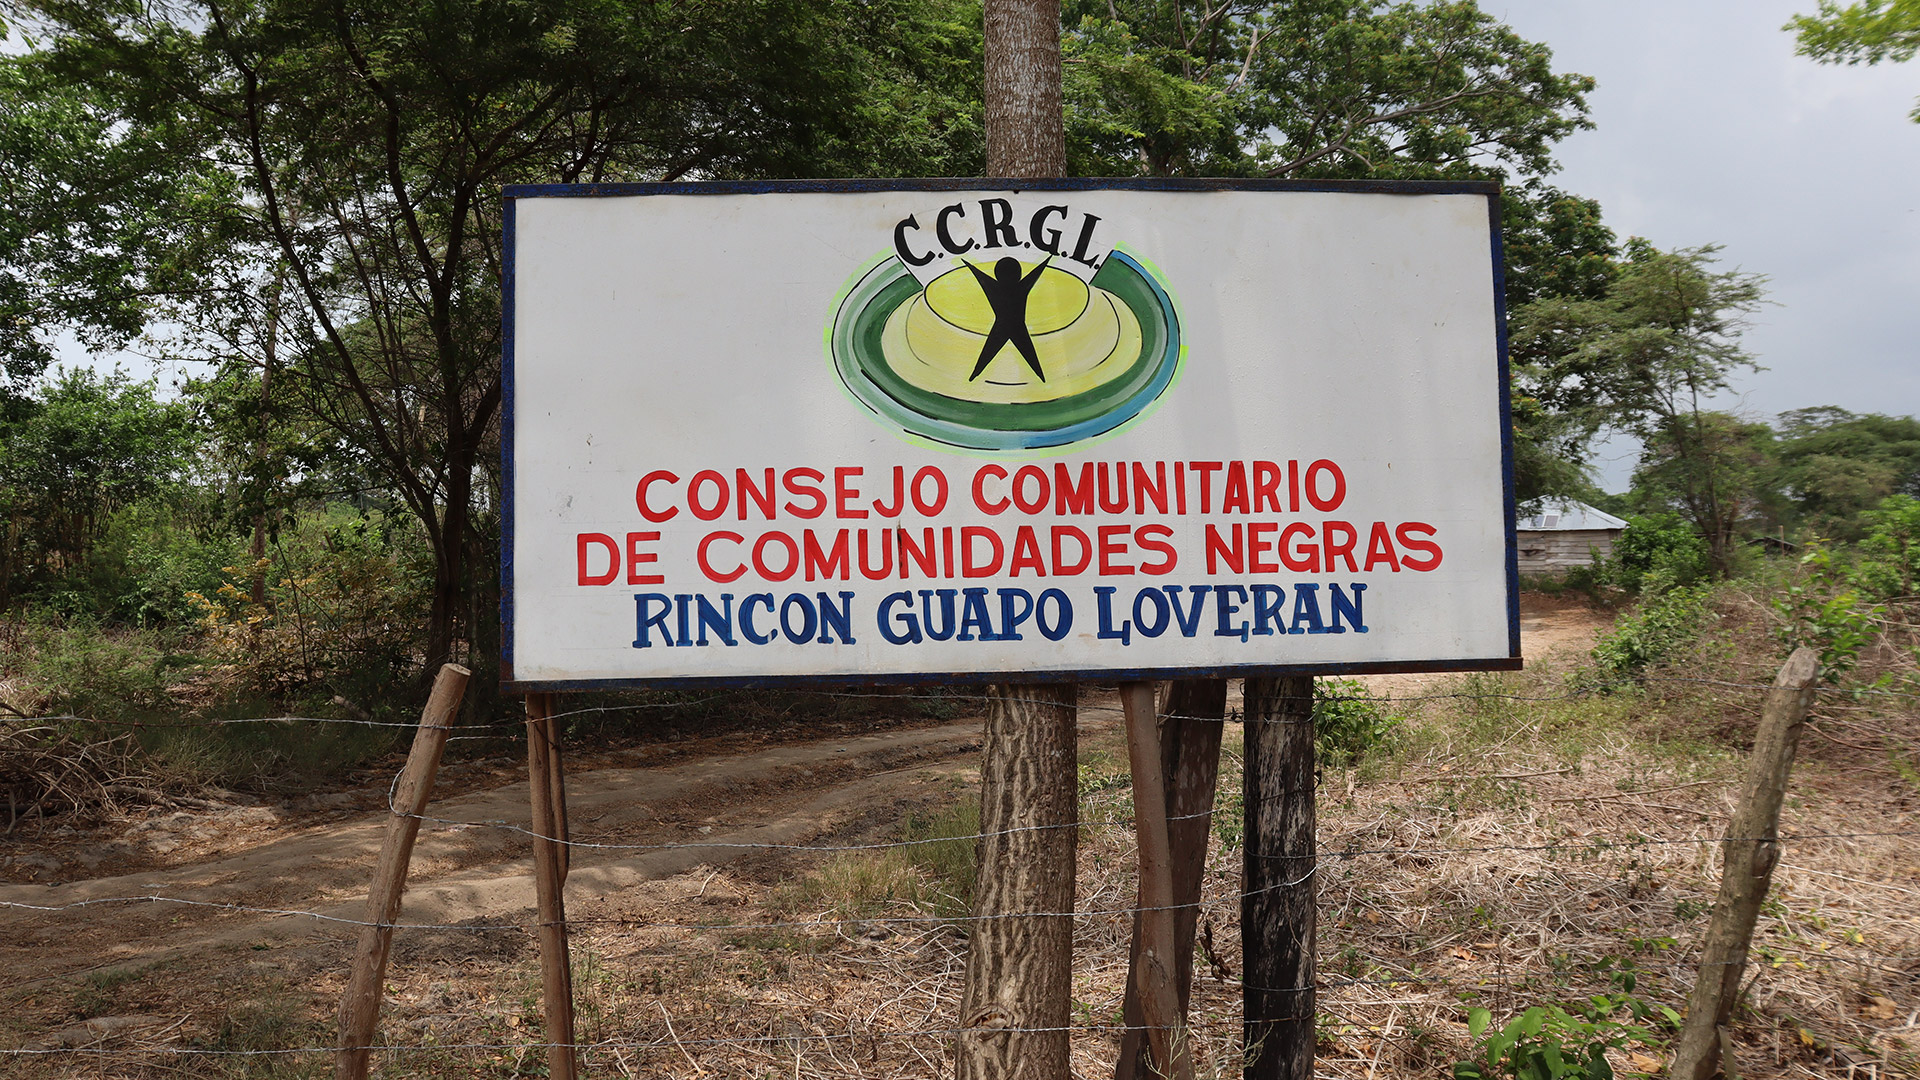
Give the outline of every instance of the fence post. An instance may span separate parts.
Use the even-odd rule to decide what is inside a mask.
[[[1191,1080],[1193,1070],[1190,1050],[1178,1004],[1173,870],[1170,846],[1166,782],[1152,681],[1127,681],[1119,686],[1127,730],[1139,867],[1138,902],[1130,960],[1128,991],[1138,997],[1150,1054],[1150,1075]]]
[[[555,782],[559,767],[553,751],[559,745],[552,718],[553,694],[532,692],[526,697],[530,793],[539,930],[538,937],[542,976],[548,1067],[550,1080],[577,1080],[570,958],[562,888],[565,876],[563,832],[558,804],[561,794]]]
[[[1243,988],[1247,1080],[1312,1080],[1315,1048],[1316,827],[1311,675],[1245,679],[1244,894],[1242,902]]]
[[[1802,646],[1789,657],[1766,696],[1738,807],[1727,827],[1722,883],[1708,929],[1698,975],[1690,996],[1670,1075],[1673,1080],[1708,1080],[1724,1067],[1723,1050],[1730,1048],[1730,1018],[1739,991],[1752,934],[1780,852],[1777,836],[1779,814],[1799,737],[1811,705],[1819,665],[1816,651]]]
[[[1171,956],[1179,1022],[1184,1026],[1190,998],[1194,947],[1216,789],[1228,687],[1225,679],[1182,679],[1171,682],[1161,711],[1159,735],[1171,860],[1174,935]],[[1123,1016],[1126,1029],[1115,1069],[1115,1080],[1134,1080],[1155,1075],[1144,1031],[1146,1016],[1136,982],[1142,944],[1139,915],[1135,919]]]
[[[399,916],[409,862],[423,811],[429,801],[450,728],[457,721],[470,670],[449,662],[438,671],[406,762],[391,796],[391,814],[369,894],[366,918],[340,1008],[340,1038],[334,1064],[337,1080],[362,1080],[368,1072],[372,1039],[376,1031],[384,978],[391,949],[393,923]]]

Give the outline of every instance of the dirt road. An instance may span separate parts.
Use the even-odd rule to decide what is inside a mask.
[[[17,883],[0,885],[0,958],[12,1029],[24,1045],[72,1045],[112,1035],[112,1015],[75,1023],[72,988],[111,982],[125,972],[180,971],[172,1007],[148,994],[124,1029],[187,1011],[223,984],[267,973],[321,992],[345,973],[385,824],[384,791],[377,787],[288,804],[146,817],[96,835],[49,833],[41,844],[16,842],[7,862]],[[731,753],[722,745],[661,765],[641,749],[570,770],[567,789],[577,847],[567,885],[568,903],[578,911],[639,884],[749,860],[779,860],[767,845],[806,845],[885,834],[915,807],[954,800],[978,760],[980,721],[968,720]],[[510,762],[497,759],[458,766],[452,779],[473,790],[433,802],[414,855],[402,924],[511,927],[513,943],[486,944],[484,934],[402,935],[401,953],[438,944],[484,957],[490,949],[520,949],[533,896],[527,835],[527,787]],[[1605,620],[1584,607],[1532,604],[1523,617],[1523,643],[1530,655],[1586,646]],[[1391,693],[1437,678],[1402,676],[1374,680]],[[1117,714],[1090,709],[1083,723],[1098,729],[1118,724]],[[148,865],[133,872],[111,872],[129,861]]]

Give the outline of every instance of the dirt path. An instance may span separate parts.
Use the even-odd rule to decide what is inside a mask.
[[[980,744],[978,721],[715,756],[654,769],[608,768],[570,773],[567,792],[576,837],[590,843],[576,848],[567,885],[570,898],[602,895],[651,879],[733,861],[755,846],[808,843],[844,827],[866,812],[921,802],[942,777],[970,766]],[[236,852],[181,867],[47,885],[0,885],[10,932],[0,936],[0,964],[13,990],[94,970],[154,964],[242,945],[252,950],[353,936],[385,827],[385,815],[376,813],[338,824],[295,829]],[[534,903],[526,827],[528,788],[523,781],[434,802],[415,848],[402,922],[426,925],[511,918]],[[218,815],[173,815],[170,835],[192,835],[218,825]],[[244,826],[252,826],[275,812],[253,807],[236,813]]]
[[[349,960],[385,825],[384,792],[376,787],[277,806],[152,816],[103,844],[81,835],[47,849],[63,857],[13,856],[13,871],[45,872],[55,882],[0,884],[0,963],[7,1000],[25,1008],[14,1020],[54,1044],[101,1034],[59,1014],[73,987],[128,971],[178,969],[184,997],[270,971],[315,990],[336,980]],[[717,740],[669,764],[608,754],[569,773],[567,791],[577,846],[567,886],[569,907],[588,913],[643,882],[667,883],[693,869],[780,859],[777,845],[815,845],[888,834],[915,807],[951,801],[976,766],[981,726],[977,717],[945,724],[741,750],[737,741]],[[472,789],[432,803],[415,851],[401,923],[441,927],[498,925],[521,938],[533,900],[524,768],[499,759],[452,767],[451,787]],[[1530,661],[1589,647],[1607,618],[1584,607],[1532,597],[1523,612],[1523,646]],[[489,949],[520,948],[500,935],[424,931],[401,935],[398,954],[445,946],[482,960]],[[1367,681],[1387,692],[1407,693],[1448,676],[1374,676]],[[1082,713],[1088,733],[1116,727],[1117,711],[1095,708]],[[109,872],[130,852],[150,865],[132,872]]]

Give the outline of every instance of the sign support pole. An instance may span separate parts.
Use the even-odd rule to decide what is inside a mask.
[[[992,686],[985,729],[981,786],[981,845],[956,1047],[956,1076],[961,1080],[1004,1080],[1011,1077],[1065,1077],[1070,1073],[1071,963],[1077,836],[1077,686],[1067,683]],[[984,95],[988,174],[1002,177],[1047,178],[1065,175],[1059,0],[986,0],[984,7]]]
[[[1139,857],[1138,905],[1130,967],[1129,991],[1137,993],[1150,1056],[1150,1075],[1180,1080],[1191,1080],[1194,1069],[1179,1002],[1174,871],[1169,835],[1167,788],[1158,718],[1154,706],[1155,685],[1149,681],[1122,682],[1120,690],[1126,722]]]
[[[1315,1043],[1316,838],[1314,729],[1312,718],[1312,675],[1248,678],[1244,682],[1245,743],[1244,772],[1244,894],[1242,900],[1243,989],[1247,1080],[1312,1080]]]
[[[1228,687],[1226,679],[1181,679],[1170,682],[1159,716],[1158,738],[1170,858],[1173,936],[1169,954],[1176,1002],[1176,1025],[1185,1026],[1190,998],[1194,948],[1215,797]],[[1142,964],[1143,937],[1139,915],[1135,918],[1123,1015],[1126,1027],[1115,1069],[1116,1080],[1138,1080],[1169,1075],[1161,1060],[1149,1057],[1146,1013],[1137,974]]]
[[[1804,645],[1789,656],[1766,696],[1739,804],[1726,829],[1723,878],[1706,937],[1697,978],[1689,997],[1685,1018],[1668,1075],[1676,1080],[1708,1080],[1718,1072],[1733,1078],[1731,1017],[1737,1001],[1754,930],[1779,854],[1778,821],[1799,738],[1812,703],[1818,672],[1818,653]]]
[[[530,793],[538,919],[538,941],[541,964],[549,1077],[553,1080],[577,1080],[570,960],[562,888],[566,876],[564,790],[557,780],[561,770],[554,721],[554,694],[541,692],[526,696]]]

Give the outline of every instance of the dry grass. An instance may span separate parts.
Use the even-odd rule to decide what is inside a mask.
[[[1487,1007],[1499,1022],[1533,1004],[1575,1002],[1628,985],[1647,1003],[1681,1007],[1719,877],[1718,838],[1734,801],[1759,692],[1656,673],[1646,692],[1568,699],[1566,663],[1514,675],[1435,680],[1393,706],[1409,733],[1393,750],[1323,774],[1319,813],[1325,858],[1320,873],[1321,1077],[1432,1077],[1469,1054],[1466,1007]],[[719,870],[706,868],[573,906],[576,991],[591,1075],[701,1077],[945,1077],[964,961],[965,922],[954,922],[965,841],[866,855],[765,857]],[[1920,780],[1889,748],[1920,745],[1910,698],[1823,694],[1782,822],[1789,842],[1758,930],[1737,1043],[1741,1075],[1879,1078],[1920,1072]],[[382,1032],[409,1051],[385,1056],[383,1076],[525,1076],[539,1073],[537,969],[524,937],[443,933],[419,942],[396,961]],[[1075,1074],[1107,1075],[1116,1052],[1135,881],[1124,746],[1111,697],[1090,702],[1082,732],[1083,813],[1074,989]],[[1214,837],[1203,913],[1212,952],[1196,961],[1192,1041],[1202,1078],[1239,1075],[1238,914],[1241,852]],[[320,966],[228,988],[226,1011],[173,1031],[176,1047],[324,1046],[338,973]],[[196,1060],[146,1050],[95,1062],[53,1058],[45,1075],[173,1075],[323,1076],[324,1055]],[[1722,616],[1723,639],[1684,661],[1684,677],[1762,683],[1771,677],[1765,615],[1733,605]],[[1652,1074],[1665,1059],[1658,1039],[1612,1055],[1621,1075]],[[1221,787],[1228,812],[1239,785],[1239,724],[1228,729]],[[1862,678],[1900,673],[1913,654],[1891,645],[1863,664]],[[136,985],[110,988],[123,1008],[148,1008]],[[937,812],[890,835],[935,836]],[[964,816],[944,818],[947,835],[968,830]],[[282,1007],[297,991],[304,1012]]]

